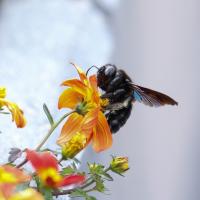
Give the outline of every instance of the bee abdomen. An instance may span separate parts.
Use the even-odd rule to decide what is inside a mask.
[[[132,108],[132,103],[130,102],[126,108],[125,108],[118,110],[109,112],[111,113],[106,114],[106,117],[108,121],[108,123],[110,127],[110,129],[112,133],[116,133],[123,125],[124,127],[124,125],[130,116]]]

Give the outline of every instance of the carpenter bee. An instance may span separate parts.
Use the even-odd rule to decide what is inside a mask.
[[[114,65],[108,64],[98,68],[97,74],[97,79],[98,87],[104,91],[101,97],[103,100],[104,98],[109,100],[109,104],[105,108],[105,114],[112,133],[116,133],[127,121],[131,113],[132,108],[132,104],[137,101],[149,106],[153,107],[157,107],[165,105],[179,105],[176,101],[170,97],[162,93],[143,87],[137,85],[132,82],[131,78],[127,75],[125,71],[119,69]],[[93,67],[97,66],[92,66],[87,72]]]

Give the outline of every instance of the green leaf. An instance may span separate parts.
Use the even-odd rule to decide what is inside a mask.
[[[53,197],[52,190],[50,189],[45,188],[45,190],[44,188],[42,192],[45,198],[45,200],[53,200]]]
[[[76,173],[77,169],[78,170],[75,162],[72,163],[72,167]]]
[[[0,111],[0,114],[6,114],[7,115],[11,113],[8,112]]]
[[[81,189],[76,189],[75,191],[71,193],[70,197],[74,198],[75,197],[82,197],[86,199],[84,200],[96,200],[96,198],[92,196],[90,196],[87,194],[88,193]]]
[[[23,183],[25,184],[20,184],[16,186],[16,190],[17,192],[20,191],[27,189],[29,187],[29,183]]]
[[[99,192],[104,192],[105,190],[104,182],[103,181],[101,177],[99,176],[100,177],[96,177],[96,185],[95,189]]]
[[[107,173],[102,174],[106,177],[106,180],[111,181],[113,181],[114,180],[111,175],[110,175]]]
[[[76,190],[74,191],[69,195],[72,197],[82,197],[86,198],[88,195],[87,194],[84,190],[77,188],[78,189],[74,189]]]
[[[87,195],[86,200],[98,200],[93,196],[88,196]]]
[[[94,164],[96,163],[92,164],[88,164],[89,168],[91,174],[95,174],[100,175],[104,174],[104,166],[99,164]]]
[[[81,164],[81,161],[80,161],[76,158],[74,156],[73,161],[77,164]]]
[[[73,169],[71,166],[67,166],[69,167],[64,168],[61,173],[61,175],[66,176],[64,175],[69,175],[75,173],[74,167]]]
[[[46,104],[43,104],[43,109],[47,117],[49,122],[51,125],[51,127],[54,123],[53,117],[52,116]]]
[[[38,190],[41,191],[43,187],[43,185],[41,181],[38,176],[36,176],[34,177]]]

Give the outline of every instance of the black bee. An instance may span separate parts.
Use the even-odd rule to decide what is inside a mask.
[[[106,106],[105,110],[105,114],[110,127],[112,133],[116,133],[127,121],[131,113],[132,108],[132,104],[136,101],[140,102],[152,107],[156,107],[166,105],[166,104],[171,105],[178,105],[178,103],[170,97],[166,95],[156,91],[143,87],[137,85],[133,83],[130,77],[122,70],[118,69],[115,65],[108,64],[98,68],[97,74],[97,79],[98,85],[104,92],[101,98],[105,98],[109,100],[109,105]]]

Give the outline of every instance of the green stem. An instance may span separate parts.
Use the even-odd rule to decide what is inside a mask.
[[[41,149],[41,148],[49,138],[53,132],[59,125],[64,119],[76,111],[72,111],[72,112],[65,114],[62,118],[61,116],[60,120],[52,125],[50,130],[49,130],[47,134],[43,139],[40,144],[39,144],[35,150],[38,151]]]
[[[93,180],[89,182],[81,187],[81,189],[87,188],[88,187],[94,183],[96,181]]]
[[[36,148],[35,151],[39,151],[49,138],[53,132],[59,125],[64,119],[76,111],[71,111],[71,112],[64,115],[55,123],[52,125],[50,129],[46,135],[39,144]],[[18,168],[22,167],[23,165],[27,163],[27,159],[24,159],[21,163],[16,166]]]
[[[88,193],[93,191],[96,190],[96,186],[92,188],[84,191],[84,192]]]

